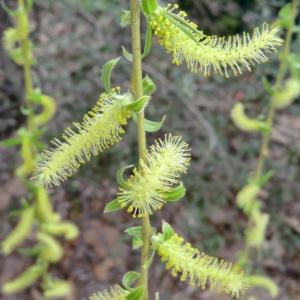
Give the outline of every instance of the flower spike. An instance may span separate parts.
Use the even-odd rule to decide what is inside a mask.
[[[263,24],[262,29],[255,28],[251,37],[249,33],[244,32],[242,36],[237,35],[228,37],[208,36],[198,29],[197,25],[188,20],[185,12],[173,13],[179,7],[176,4],[165,7],[158,7],[153,13],[149,15],[149,21],[154,33],[158,38],[159,43],[165,48],[167,52],[173,54],[173,63],[180,65],[186,60],[188,69],[196,73],[200,72],[205,76],[209,76],[213,73],[229,77],[228,69],[232,70],[234,77],[242,73],[244,69],[251,70],[252,66],[258,63],[264,62],[268,60],[266,54],[270,52],[275,51],[278,46],[282,44],[282,40],[278,36],[279,27],[271,28],[266,24]]]
[[[139,169],[133,169],[133,175],[126,181],[126,185],[120,188],[118,194],[118,199],[121,206],[128,206],[128,212],[132,212],[134,217],[141,217],[152,214],[156,210],[160,209],[165,203],[167,199],[164,199],[165,193],[171,190],[175,185],[179,183],[178,179],[181,174],[186,172],[190,159],[189,147],[187,143],[183,142],[180,137],[168,134],[163,141],[159,139],[151,146],[150,151],[147,152],[145,161],[141,160],[140,161]]]
[[[82,122],[73,124],[76,129],[67,128],[64,132],[62,140],[54,139],[52,142],[55,147],[49,150],[43,152],[35,170],[35,177],[43,186],[49,186],[58,185],[72,175],[79,169],[80,165],[90,160],[92,155],[97,155],[118,142],[121,138],[120,135],[124,133],[122,126],[127,124],[127,119],[131,116],[131,112],[126,106],[131,98],[131,94],[127,93],[121,95],[119,89],[111,89],[111,92],[101,94],[99,99],[95,107],[85,115]]]
[[[242,273],[234,269],[231,264],[217,258],[209,256],[194,248],[188,243],[184,243],[183,238],[174,233],[167,237],[163,234],[159,233],[152,238],[153,246],[161,258],[162,262],[166,262],[166,267],[174,277],[180,274],[180,280],[184,281],[188,279],[191,286],[198,286],[205,289],[208,284],[210,289],[214,289],[220,292],[223,292],[233,297],[239,297],[244,292],[247,287],[246,279]]]

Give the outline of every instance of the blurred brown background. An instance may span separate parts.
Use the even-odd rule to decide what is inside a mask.
[[[255,166],[260,140],[258,135],[242,133],[232,125],[229,115],[230,109],[236,101],[243,101],[252,116],[266,112],[268,97],[262,86],[262,77],[274,78],[277,71],[276,55],[271,56],[270,63],[258,66],[253,73],[245,73],[242,77],[226,80],[219,78],[206,79],[201,76],[188,73],[184,67],[178,68],[171,64],[171,59],[155,41],[151,54],[144,60],[144,73],[150,75],[159,87],[147,109],[147,118],[158,121],[163,115],[167,115],[165,125],[159,133],[149,135],[149,144],[154,138],[169,132],[182,135],[191,145],[193,158],[189,173],[183,178],[188,191],[184,200],[167,207],[153,218],[153,224],[160,226],[162,218],[168,221],[194,245],[212,254],[234,261],[243,245],[243,234],[247,220],[235,204],[235,195]],[[36,0],[32,14],[33,30],[32,37],[38,62],[34,69],[35,84],[57,100],[58,110],[44,137],[45,144],[54,136],[59,136],[63,129],[82,116],[96,101],[103,88],[100,79],[101,68],[107,60],[121,55],[121,45],[130,49],[130,28],[120,28],[120,16],[122,9],[128,9],[129,1],[113,0],[74,0],[52,1]],[[65,257],[60,264],[53,266],[53,272],[74,282],[74,293],[71,299],[86,299],[89,294],[120,281],[123,273],[138,267],[139,255],[130,249],[130,241],[122,232],[131,225],[138,224],[126,213],[102,215],[105,204],[115,196],[117,185],[114,175],[119,167],[136,162],[137,148],[135,124],[131,122],[122,142],[82,167],[77,175],[51,192],[55,206],[61,215],[74,221],[81,228],[81,236],[77,241],[65,244]],[[275,280],[280,286],[279,300],[300,300],[300,294],[300,166],[300,106],[299,101],[288,109],[277,114],[272,138],[271,157],[267,167],[275,173],[262,198],[264,210],[271,214],[271,223],[268,229],[266,242],[262,252],[253,263],[257,273],[266,274]],[[178,2],[206,32],[220,35],[238,33],[262,24],[263,21],[272,22],[285,1],[219,0],[183,0]],[[12,137],[25,120],[20,111],[22,104],[22,71],[0,49],[0,139]],[[18,207],[20,198],[25,195],[25,190],[14,176],[14,170],[20,162],[17,148],[4,149],[0,148],[0,240],[10,231],[15,221],[7,212]],[[229,299],[224,296],[192,288],[173,279],[155,259],[150,276],[151,292],[159,291],[162,300],[202,300]],[[14,254],[7,258],[0,257],[0,284],[13,277],[30,264],[30,260],[19,254]],[[124,58],[112,75],[113,83],[127,89],[129,85],[130,66]],[[39,299],[38,287],[12,297],[0,298],[5,300],[22,299]],[[4,11],[0,9],[0,32],[11,24]],[[264,290],[252,290],[251,294],[262,300],[272,299]],[[295,40],[293,46],[299,48],[300,42]]]

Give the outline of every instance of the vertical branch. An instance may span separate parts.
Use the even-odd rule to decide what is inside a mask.
[[[28,36],[26,36],[20,41],[20,45],[23,59],[24,60],[23,65],[24,63],[23,67],[25,86],[25,95],[26,107],[28,110],[28,120],[27,118],[28,129],[31,133],[34,129],[33,118],[33,114],[31,102],[29,98],[33,90],[33,87],[31,74],[30,59],[29,54],[30,56],[30,42],[28,38]],[[20,0],[18,1],[19,9],[25,9],[25,5],[24,0]],[[28,18],[28,16],[26,13],[26,18]]]
[[[24,101],[26,106],[27,112],[27,131],[32,134],[35,130],[34,121],[34,114],[31,100],[30,99],[33,89],[31,69],[31,53],[29,36],[30,30],[29,19],[24,0],[18,0],[18,12],[17,19],[19,30],[24,31],[20,38],[20,45],[21,53],[23,61],[24,86]],[[22,147],[28,147],[26,154],[28,155],[22,156],[23,160],[23,167],[27,164],[29,165],[31,170],[27,170],[32,172],[34,167],[32,163],[35,159],[35,157],[37,150],[34,144],[29,139],[29,145],[27,146],[23,145]]]
[[[290,48],[292,39],[293,31],[294,24],[297,13],[297,0],[292,0],[292,13],[291,17],[294,23],[287,29],[286,38],[284,43],[284,47],[282,55],[280,62],[280,67],[276,79],[274,88],[275,92],[281,87],[283,80],[287,70],[288,58],[290,52]],[[265,159],[268,155],[269,151],[269,144],[271,136],[272,130],[264,134],[260,150],[260,154],[258,160],[255,173],[255,179],[259,179],[262,174],[264,170]],[[274,119],[275,109],[273,102],[271,101],[268,114],[267,121],[268,125],[272,128]]]
[[[130,0],[131,10],[131,24],[132,44],[132,48],[133,60],[132,67],[131,88],[135,98],[139,98],[143,95],[142,80],[142,60],[141,49],[140,26],[140,5],[138,0]],[[142,217],[142,234],[143,244],[141,254],[140,266],[140,270],[141,274],[140,283],[144,288],[144,300],[148,300],[148,272],[147,263],[149,255],[150,244],[150,240],[152,232],[151,227],[149,216]],[[139,159],[145,159],[146,153],[146,135],[144,125],[144,109],[138,113],[137,122],[138,137],[139,155]]]

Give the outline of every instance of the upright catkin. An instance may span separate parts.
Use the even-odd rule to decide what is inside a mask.
[[[170,190],[174,185],[178,184],[178,180],[181,174],[186,172],[188,166],[190,161],[189,145],[183,141],[180,136],[165,135],[165,140],[158,139],[150,148],[150,151],[147,151],[145,161],[140,160],[139,167],[138,169],[134,169],[133,174],[127,181],[125,186],[120,188],[118,194],[119,203],[123,206],[128,207],[127,211],[132,213],[134,217],[142,217],[146,215],[150,215],[155,211],[163,207],[166,202],[164,198],[164,193]]]

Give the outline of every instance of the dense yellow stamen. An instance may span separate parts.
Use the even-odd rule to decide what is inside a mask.
[[[175,234],[165,241],[161,233],[153,237],[153,245],[162,261],[166,263],[166,268],[172,272],[170,273],[174,276],[180,275],[180,280],[184,281],[188,279],[191,286],[198,286],[205,289],[208,284],[212,290],[213,289],[222,292],[234,297],[239,297],[247,287],[246,280],[241,272],[234,270],[231,264],[217,258],[209,256],[192,247],[189,243],[184,243],[184,239]]]
[[[175,17],[179,18],[188,25],[185,27],[191,34],[184,32],[183,27],[178,26],[178,22],[169,15],[178,6],[169,6],[165,8],[159,7],[150,17],[150,24],[161,45],[165,48],[167,52],[173,54],[173,62],[178,65],[182,64],[185,60],[189,69],[193,72],[201,72],[205,76],[209,76],[213,73],[228,77],[229,76],[228,69],[232,70],[234,76],[241,74],[244,69],[251,70],[252,66],[258,63],[268,61],[266,53],[274,51],[283,42],[278,36],[279,27],[270,29],[267,24],[263,24],[262,29],[255,28],[251,37],[249,33],[243,33],[241,37],[237,35],[227,37],[209,36],[198,30],[197,25],[186,19],[186,14],[183,12],[178,13]]]
[[[132,115],[122,100],[130,98],[129,94],[121,95],[118,89],[114,89],[109,93],[100,94],[100,98],[95,107],[85,115],[82,122],[73,124],[76,129],[67,128],[63,135],[62,141],[55,139],[52,142],[55,147],[49,150],[43,152],[37,164],[36,173],[35,178],[42,184],[46,186],[59,185],[61,181],[65,180],[75,173],[81,165],[90,160],[91,156],[96,155],[118,142],[124,132],[122,126],[127,124],[127,119]]]
[[[190,159],[189,148],[187,144],[181,140],[181,137],[175,137],[170,134],[165,136],[165,140],[163,141],[159,139],[150,149],[147,153],[145,162],[141,160],[140,162],[139,169],[134,169],[133,174],[128,180],[126,187],[121,187],[118,194],[119,203],[123,206],[127,206],[129,212],[132,212],[134,217],[142,217],[153,213],[153,211],[160,209],[166,201],[164,200],[163,193],[169,191],[178,181],[180,174],[185,173],[189,164]]]

